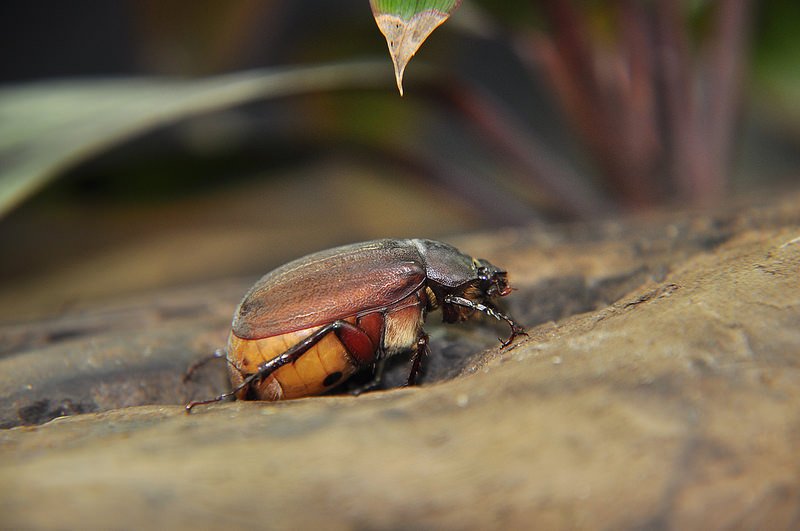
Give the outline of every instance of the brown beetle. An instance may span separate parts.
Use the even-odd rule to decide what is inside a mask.
[[[413,384],[419,371],[421,358],[426,353],[428,338],[423,329],[426,312],[441,307],[444,322],[464,321],[476,310],[505,322],[511,327],[511,335],[502,344],[506,347],[517,336],[525,333],[523,328],[491,305],[491,299],[511,293],[506,272],[481,259],[470,258],[448,244],[424,239],[384,239],[348,245],[315,253],[291,262],[265,275],[247,293],[234,314],[226,353],[233,390],[209,400],[190,402],[186,409],[232,397],[271,401],[316,395],[326,392],[365,367],[375,367],[375,384],[380,380],[384,359],[399,353],[412,352],[412,362],[407,384]]]

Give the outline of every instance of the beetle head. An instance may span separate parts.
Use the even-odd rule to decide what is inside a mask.
[[[507,276],[507,272],[500,269],[484,259],[474,259],[473,264],[476,270],[476,275],[478,279],[478,290],[484,300],[507,295],[513,290],[508,285]]]
[[[431,240],[415,239],[408,242],[416,246],[425,265],[429,295],[429,309],[441,306],[445,322],[465,321],[475,310],[477,305],[491,306],[491,300],[508,294],[512,291],[508,284],[506,271],[499,268],[484,259],[477,259],[467,256],[451,245]],[[446,303],[445,298],[449,296],[466,299],[475,304],[469,306]]]
[[[477,309],[484,312],[489,308],[495,308],[492,304],[493,299],[507,295],[513,290],[508,286],[507,272],[482,259],[472,259],[473,275],[471,279],[456,288],[449,291],[449,295],[468,300],[472,305],[458,304],[448,304],[446,296],[442,305],[443,318],[444,322],[454,322],[467,320]]]

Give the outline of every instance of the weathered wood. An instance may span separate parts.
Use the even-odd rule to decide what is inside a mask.
[[[519,291],[510,297],[509,310],[531,328],[531,336],[504,350],[474,348],[494,341],[492,327],[433,327],[433,352],[426,386],[364,395],[314,398],[281,403],[229,403],[200,408],[188,417],[177,404],[221,384],[210,367],[196,388],[182,389],[178,380],[184,365],[222,342],[231,312],[247,282],[185,290],[117,307],[119,319],[102,309],[88,319],[65,315],[51,322],[2,327],[4,351],[0,363],[0,391],[5,425],[42,421],[67,400],[95,413],[62,418],[42,425],[0,431],[0,520],[3,528],[149,528],[154,527],[387,528],[796,528],[800,525],[800,255],[800,198],[796,195],[769,207],[740,209],[717,216],[676,214],[655,219],[466,236],[452,243],[508,268]],[[20,414],[45,399],[44,414]],[[84,328],[66,323],[96,323]]]

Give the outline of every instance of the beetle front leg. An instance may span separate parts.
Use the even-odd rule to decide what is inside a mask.
[[[498,320],[504,321],[510,326],[511,334],[508,339],[504,340],[498,338],[501,342],[501,348],[504,348],[511,344],[515,338],[521,335],[528,335],[524,328],[511,319],[509,316],[490,306],[461,297],[450,295],[446,295],[444,299],[444,303],[449,304],[453,304],[479,311]]]

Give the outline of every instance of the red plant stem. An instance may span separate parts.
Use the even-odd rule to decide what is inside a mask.
[[[507,108],[498,102],[487,93],[467,84],[461,84],[446,92],[445,97],[464,115],[498,148],[511,157],[524,169],[531,182],[540,187],[561,205],[562,211],[577,219],[594,219],[599,216],[608,214],[612,209],[610,204],[599,191],[595,190],[575,172],[568,162],[552,153],[540,140],[522,126],[512,115]]]
[[[600,40],[587,41],[587,36],[591,36],[586,18],[586,10],[575,8],[571,0],[542,0],[543,11],[552,27],[555,54],[540,54],[548,60],[543,63],[556,86],[571,87],[567,91],[556,90],[564,108],[593,152],[609,184],[628,207],[639,208],[653,204],[661,191],[653,174],[659,144],[652,117],[654,113],[654,97],[650,77],[652,54],[648,52],[648,43],[644,13],[637,2],[619,0],[617,4],[622,22],[622,40],[615,53],[604,48]]]
[[[724,191],[730,164],[730,153],[740,100],[740,90],[744,67],[744,48],[749,37],[751,5],[750,0],[720,0],[717,5],[709,46],[705,107],[707,111],[707,142],[710,161],[710,170],[703,181],[697,183],[697,192],[702,203],[711,202],[720,198]]]
[[[649,37],[649,29],[647,15],[641,2],[637,0],[618,0],[618,22],[621,36],[615,55],[620,58],[621,72],[611,79],[616,82],[614,113],[618,118],[618,139],[613,156],[617,160],[624,179],[628,186],[638,189],[637,193],[630,192],[630,196],[647,203],[655,202],[656,198],[663,195],[657,171],[658,161],[661,155],[662,143],[657,130],[657,114],[654,75],[654,51],[652,41]]]
[[[564,108],[568,112],[586,140],[597,154],[607,153],[608,129],[604,99],[594,73],[594,59],[590,45],[586,38],[589,33],[580,11],[575,9],[569,0],[541,0],[544,12],[552,28],[551,33],[556,54],[551,58],[557,61],[556,65],[563,80],[562,84],[573,88],[565,95],[570,97],[565,103]]]
[[[693,69],[687,25],[682,13],[680,4],[672,0],[658,0],[656,6],[656,17],[659,40],[658,52],[665,104],[665,123],[669,153],[670,172],[679,198],[691,201],[695,196],[695,184],[703,179],[702,175],[708,172],[708,163],[701,126],[701,121],[692,73]]]

